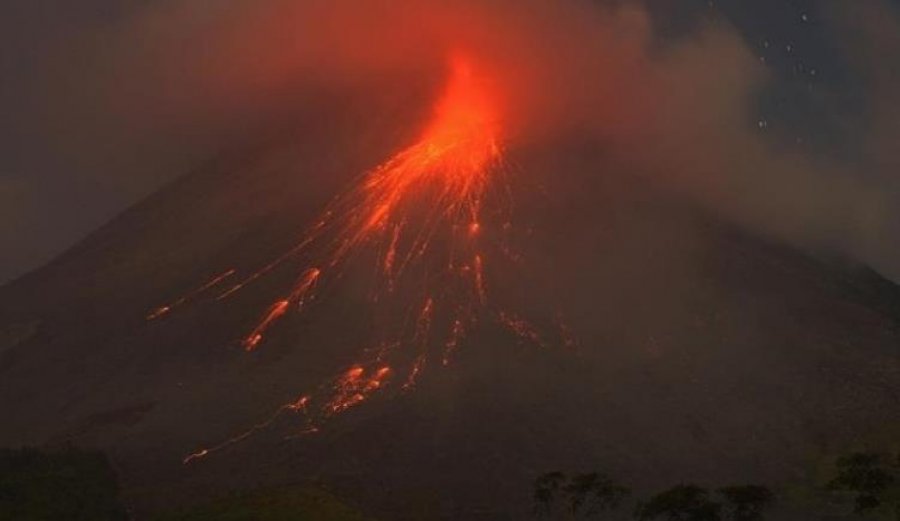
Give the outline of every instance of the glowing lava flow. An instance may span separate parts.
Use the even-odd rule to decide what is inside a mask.
[[[469,258],[464,269],[474,274],[473,283],[480,302],[486,301],[482,255],[473,249],[481,229],[480,215],[483,201],[492,174],[497,174],[502,163],[500,143],[500,116],[483,80],[476,76],[466,60],[457,57],[452,60],[452,73],[445,91],[435,107],[432,118],[418,141],[369,173],[355,189],[335,200],[303,241],[283,256],[242,280],[220,295],[219,299],[227,298],[318,242],[330,242],[320,266],[307,268],[289,294],[274,302],[242,343],[247,351],[255,350],[263,341],[268,330],[284,317],[292,305],[303,306],[305,301],[312,298],[316,283],[325,272],[337,270],[365,244],[386,244],[381,269],[390,287],[410,263],[428,252],[430,243],[442,224],[467,229],[469,244],[459,250],[469,250]],[[151,314],[151,318],[157,318],[171,310],[164,307]]]
[[[336,279],[353,257],[368,253],[379,262],[376,302],[389,309],[406,310],[411,319],[396,327],[378,347],[310,395],[306,394],[276,410],[271,418],[235,438],[186,457],[185,464],[233,444],[270,425],[285,412],[304,413],[307,432],[315,432],[322,421],[362,403],[397,380],[396,390],[414,388],[426,367],[448,365],[464,339],[481,317],[487,316],[527,342],[544,343],[537,330],[518,316],[502,311],[488,311],[489,298],[486,265],[490,256],[482,247],[489,224],[483,220],[483,206],[489,194],[497,189],[503,178],[502,121],[494,91],[463,57],[451,59],[451,75],[419,139],[364,176],[350,191],[334,200],[302,241],[290,251],[219,295],[219,299],[230,297],[254,281],[316,248],[318,262],[300,267],[296,284],[273,302],[241,343],[247,352],[261,348],[270,332],[293,309],[302,310],[315,296],[318,283]]]
[[[148,321],[159,319],[170,313],[177,308],[189,302],[200,295],[220,284],[227,279],[235,275],[236,270],[232,269],[224,273],[216,276],[200,287],[176,300],[170,304],[163,305],[157,308],[150,313],[146,317]]]
[[[285,299],[277,301],[272,305],[256,328],[244,339],[243,344],[244,348],[248,351],[254,350],[262,340],[266,330],[287,313],[289,306],[294,305],[298,306],[298,310],[302,310],[307,298],[311,298],[312,291],[321,274],[320,270],[316,268],[310,268],[301,277],[290,294]]]

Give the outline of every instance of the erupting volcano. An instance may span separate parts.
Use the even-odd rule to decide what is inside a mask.
[[[863,0],[848,11],[837,2],[726,2],[560,1],[314,1],[172,2],[121,2],[122,9],[20,8],[5,32],[13,82],[0,96],[5,102],[0,198],[7,196],[0,235],[12,240],[0,262],[0,376],[0,482],[22,492],[0,495],[0,511],[68,519],[84,513],[88,495],[104,515],[145,519],[298,516],[311,519],[453,520],[665,517],[673,496],[689,511],[739,517],[745,499],[771,501],[773,519],[848,518],[855,505],[849,490],[838,490],[846,462],[874,462],[892,472],[900,432],[900,242],[900,198],[893,195],[899,80],[881,58],[900,46],[889,0]]]
[[[279,268],[297,270],[296,283],[281,295],[263,312],[256,326],[242,338],[241,344],[248,353],[263,348],[268,333],[292,312],[300,312],[315,299],[320,286],[338,283],[350,263],[376,265],[369,299],[376,311],[371,318],[385,336],[366,349],[360,359],[316,392],[305,394],[278,409],[271,419],[218,446],[187,456],[185,463],[240,440],[271,423],[285,411],[305,414],[304,432],[314,432],[325,419],[360,404],[376,392],[391,388],[402,391],[412,388],[426,368],[449,365],[468,332],[481,320],[494,320],[525,341],[543,345],[542,334],[518,314],[491,306],[485,264],[515,259],[504,242],[511,229],[509,192],[505,179],[507,171],[503,155],[503,115],[490,79],[463,54],[451,56],[447,81],[418,140],[360,178],[349,190],[335,198],[299,242],[288,252],[218,294],[219,300],[235,296],[246,286]],[[236,273],[230,269],[169,305],[162,306],[148,315],[149,320],[159,319],[181,305],[221,285]],[[566,331],[559,333],[570,344]]]

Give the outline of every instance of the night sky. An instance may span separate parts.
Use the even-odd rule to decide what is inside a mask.
[[[167,97],[156,97],[155,88],[133,90],[132,79],[141,76],[146,84],[165,81],[142,69],[140,50],[129,59],[135,70],[117,65],[119,37],[156,7],[156,2],[95,0],[75,3],[55,0],[7,4],[0,26],[0,66],[4,80],[0,85],[0,107],[4,116],[0,128],[0,240],[5,254],[0,259],[0,281],[7,281],[43,264],[130,205],[218,153],[235,134],[220,123],[196,123]],[[872,151],[872,147],[887,148],[894,129],[883,130],[877,140],[867,137],[896,98],[891,94],[900,74],[900,53],[870,51],[880,44],[859,44],[868,36],[891,39],[900,7],[899,1],[860,3],[880,11],[884,27],[868,27],[870,21],[839,15],[841,2],[796,0],[646,0],[659,50],[691,39],[712,24],[738,33],[746,46],[769,71],[770,79],[754,92],[744,125],[759,133],[774,150],[807,155],[817,164],[851,164],[848,175],[865,177],[896,206],[899,189],[893,162]],[[190,11],[198,28],[234,3],[196,3]],[[898,251],[878,252],[876,262],[865,252],[858,256],[894,276]],[[135,125],[131,110],[136,106],[157,104],[163,110]],[[154,33],[153,39],[179,38],[178,28]],[[717,81],[712,65],[706,81]],[[125,97],[110,96],[109,92],[125,92]],[[153,40],[140,40],[152,48]]]

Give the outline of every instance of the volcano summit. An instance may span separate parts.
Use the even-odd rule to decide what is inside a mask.
[[[718,27],[670,48],[651,39],[650,18],[642,9],[534,6],[538,15],[469,3],[402,10],[363,2],[353,13],[315,3],[308,43],[291,47],[295,27],[274,39],[294,54],[265,52],[263,33],[279,25],[267,16],[216,26],[238,74],[216,62],[205,72],[233,79],[221,99],[259,109],[269,81],[282,78],[292,108],[262,114],[210,159],[120,214],[52,262],[0,288],[0,447],[79,445],[109,454],[136,520],[238,491],[296,486],[326,487],[379,519],[530,519],[537,476],[602,470],[643,493],[678,483],[697,483],[714,490],[734,483],[761,483],[776,491],[780,504],[773,519],[817,519],[821,476],[839,455],[866,448],[894,446],[900,435],[900,287],[874,269],[890,265],[879,241],[892,214],[861,180],[807,183],[815,169],[797,152],[770,151],[743,109],[765,74],[741,41]],[[716,64],[721,83],[695,81],[708,63]]]

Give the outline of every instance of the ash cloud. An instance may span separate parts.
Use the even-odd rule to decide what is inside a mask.
[[[3,93],[11,116],[4,131],[6,151],[0,183],[5,226],[0,226],[0,242],[13,252],[0,266],[0,280],[41,262],[130,203],[201,162],[264,131],[266,124],[315,99],[302,93],[328,88],[357,89],[361,98],[378,100],[373,84],[391,77],[424,78],[424,83],[439,81],[447,52],[469,51],[497,84],[513,146],[523,148],[570,140],[587,141],[605,150],[618,170],[593,165],[591,175],[636,175],[757,232],[798,245],[855,258],[900,281],[900,201],[893,144],[900,137],[897,63],[885,65],[885,57],[900,55],[900,25],[895,8],[876,0],[855,3],[852,9],[833,3],[829,21],[866,87],[867,116],[853,122],[853,131],[863,144],[859,158],[838,160],[797,149],[778,147],[757,128],[753,108],[756,94],[774,79],[731,25],[720,19],[706,21],[684,38],[661,45],[646,7],[636,1],[600,5],[584,1],[356,2],[267,0],[257,2],[225,1],[140,3],[113,9],[101,0],[72,20],[58,3],[56,14],[24,8],[11,23],[57,35],[41,40],[22,28],[3,53],[18,60],[4,60],[22,74]]]

